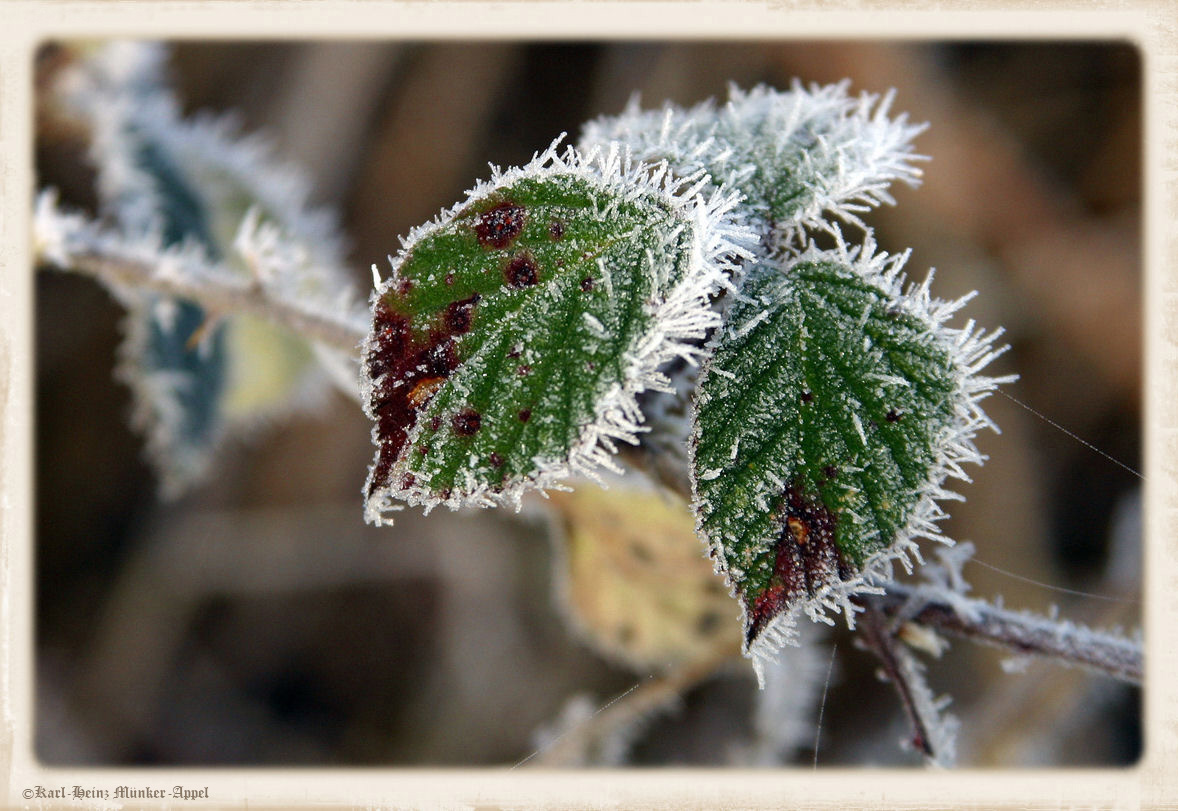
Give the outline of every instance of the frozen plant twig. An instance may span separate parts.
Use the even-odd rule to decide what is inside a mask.
[[[1084,667],[1124,682],[1141,685],[1143,676],[1143,650],[1140,642],[1109,632],[1097,631],[1075,623],[1019,611],[1013,611],[976,599],[967,599],[934,586],[912,586],[892,582],[884,594],[865,598],[865,602],[875,606],[886,615],[979,642],[1005,648],[1020,654],[1029,654],[1052,659],[1062,664]]]
[[[865,608],[861,616],[862,633],[858,643],[879,658],[884,675],[896,690],[912,729],[911,745],[931,763],[951,766],[954,756],[957,721],[951,716],[942,717],[940,713],[946,702],[934,698],[924,678],[923,668],[896,640],[887,618],[877,605],[862,597],[858,597],[854,600]]]
[[[879,657],[886,675],[899,695],[913,731],[912,743],[933,763],[950,766],[954,758],[956,718],[940,715],[945,700],[934,698],[924,678],[922,666],[904,644],[897,644],[897,636],[914,625],[1005,648],[1020,654],[1032,654],[1056,660],[1062,664],[1082,666],[1124,681],[1140,685],[1143,668],[1140,643],[1111,633],[1094,631],[1067,621],[1009,610],[965,595],[969,588],[960,569],[973,553],[973,544],[964,543],[941,551],[941,563],[926,566],[926,581],[915,586],[896,582],[888,583],[885,593],[856,596],[855,603],[863,608],[861,644]]]
[[[311,312],[275,295],[256,279],[247,279],[210,262],[197,251],[178,249],[162,249],[148,240],[133,241],[100,229],[81,216],[63,213],[57,209],[54,193],[46,192],[38,198],[34,226],[35,259],[61,269],[91,276],[114,288],[148,290],[195,302],[206,308],[211,316],[247,313],[264,319],[302,336],[356,356],[367,331],[367,320],[333,316],[324,311]]]

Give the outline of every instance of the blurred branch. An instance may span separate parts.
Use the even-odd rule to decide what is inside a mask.
[[[587,754],[612,738],[624,735],[632,726],[659,709],[680,698],[688,691],[714,674],[737,657],[739,648],[733,645],[720,647],[715,654],[683,665],[660,678],[639,683],[607,704],[589,718],[560,735],[547,746],[517,763],[513,768],[524,766],[562,767],[583,763],[587,760]]]
[[[355,355],[367,332],[367,326],[359,320],[321,310],[313,312],[276,295],[259,278],[232,274],[195,252],[186,250],[163,250],[149,239],[136,243],[102,231],[82,216],[59,212],[52,192],[39,197],[34,221],[36,261],[95,278],[114,290],[133,289],[151,291],[198,303],[212,315],[246,313],[269,321],[305,338]]]
[[[925,712],[927,702],[918,702],[916,694],[922,687],[927,694],[928,689],[921,676],[904,666],[895,637],[888,627],[883,613],[877,604],[860,600],[865,610],[862,619],[862,631],[859,637],[860,646],[867,649],[878,658],[888,682],[892,684],[896,691],[913,732],[911,740],[912,746],[931,762],[939,762],[943,757],[943,753],[934,749],[930,730],[936,726],[937,718],[928,718]]]
[[[161,293],[197,303],[213,314],[245,313],[262,318],[304,337],[350,353],[356,353],[366,334],[353,323],[337,319],[322,313],[311,313],[271,296],[265,288],[255,283],[243,283],[231,277],[220,278],[210,275],[203,276],[199,282],[184,277],[159,274],[155,266],[129,257],[96,253],[80,253],[72,256],[67,270],[95,277],[105,282]]]

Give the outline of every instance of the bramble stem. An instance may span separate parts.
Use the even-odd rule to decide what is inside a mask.
[[[131,257],[87,251],[70,254],[67,270],[91,276],[105,282],[137,289],[149,290],[195,302],[212,314],[246,313],[262,318],[311,340],[355,355],[367,332],[354,322],[320,313],[312,313],[273,297],[260,284],[245,282],[234,277],[203,273],[196,280],[181,274],[161,274],[151,263]]]
[[[920,711],[920,705],[916,700],[908,669],[904,667],[897,649],[897,643],[879,606],[873,602],[857,601],[865,608],[861,620],[862,631],[860,638],[862,645],[877,657],[888,680],[896,690],[913,732],[911,743],[928,761],[935,761],[940,753],[934,751],[929,731],[933,719],[925,719]]]
[[[867,597],[863,601],[875,606],[886,615],[982,643],[1004,648],[1018,654],[1028,654],[1053,659],[1065,665],[1080,666],[1128,683],[1141,685],[1143,677],[1143,651],[1140,643],[1116,634],[1098,631],[1066,621],[999,608],[979,599],[963,599],[959,594],[939,594],[939,589],[929,586],[909,586],[898,582],[886,585],[887,594]]]

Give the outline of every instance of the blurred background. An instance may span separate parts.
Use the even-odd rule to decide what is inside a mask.
[[[359,494],[372,453],[368,421],[355,404],[337,395],[321,410],[263,428],[224,451],[213,479],[175,501],[162,502],[129,421],[129,391],[111,377],[120,338],[121,307],[89,279],[41,271],[36,298],[36,753],[46,765],[512,765],[564,728],[582,730],[593,711],[637,685],[660,684],[671,694],[626,721],[611,747],[577,731],[564,737],[567,752],[536,756],[528,764],[733,764],[758,736],[756,684],[745,661],[676,683],[594,646],[568,622],[559,549],[544,511],[403,514],[391,529],[364,525]],[[1109,42],[443,42],[178,42],[168,66],[185,110],[236,110],[248,131],[263,130],[313,177],[316,201],[339,209],[360,289],[408,230],[460,199],[488,165],[517,165],[591,117],[617,113],[635,91],[649,107],[725,96],[727,84],[851,81],[851,92],[897,90],[894,110],[932,124],[915,145],[931,158],[922,187],[894,189],[899,204],[871,215],[883,250],[913,249],[910,277],[936,266],[935,294],[947,298],[981,290],[966,312],[986,327],[1005,325],[1012,349],[990,372],[1021,375],[1005,391],[1134,469],[1141,470],[1141,57],[1129,44]],[[1010,400],[996,395],[986,408],[1003,433],[979,437],[990,463],[976,471],[943,531],[979,550],[965,570],[974,594],[1104,627],[1140,627],[1141,509],[1139,479]],[[955,640],[940,660],[929,660],[930,681],[962,722],[958,761],[969,766],[1114,765],[1134,763],[1142,749],[1140,691],[1048,662],[1010,663],[1006,653]],[[873,677],[876,664],[842,629],[814,642],[824,672],[832,640],[837,647],[822,723],[820,765],[918,765],[897,743],[907,733],[895,694]],[[93,175],[77,137],[43,128],[35,145],[40,186],[56,186],[68,204],[93,207]],[[812,728],[778,754],[778,761],[811,764]],[[38,58],[38,75],[48,86],[53,49]],[[733,602],[726,633],[740,636]]]

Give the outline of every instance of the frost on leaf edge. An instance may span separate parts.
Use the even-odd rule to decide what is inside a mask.
[[[629,203],[652,195],[659,198],[692,233],[690,261],[682,279],[648,310],[655,328],[629,350],[624,380],[614,383],[597,404],[595,421],[585,426],[564,459],[534,459],[534,473],[492,488],[469,479],[467,488],[454,488],[446,499],[417,483],[394,492],[389,485],[367,495],[375,474],[376,460],[369,468],[365,486],[365,521],[377,525],[392,523],[391,513],[408,506],[423,506],[427,513],[441,504],[451,509],[511,505],[517,510],[526,491],[564,488],[563,481],[578,474],[596,480],[599,469],[621,472],[613,458],[619,441],[636,445],[638,434],[646,430],[637,398],[645,390],[668,390],[671,382],[658,368],[677,357],[696,365],[703,352],[696,342],[719,325],[720,315],[712,308],[711,297],[726,284],[740,261],[750,257],[756,235],[736,219],[741,195],[724,189],[709,188],[707,175],[674,176],[666,164],[635,163],[625,145],[614,141],[583,153],[570,145],[559,151],[564,134],[525,165],[504,170],[492,165],[491,177],[467,191],[467,198],[408,232],[396,257],[390,257],[393,273],[381,282],[374,266],[375,287],[369,299],[374,311],[378,301],[399,279],[397,271],[416,243],[447,226],[458,213],[497,190],[522,180],[569,176],[594,184],[605,194]],[[370,405],[375,382],[368,377],[367,360],[373,347],[371,332],[362,346],[361,391],[365,414],[376,421]],[[411,429],[406,447],[414,445],[423,427],[420,422]],[[370,432],[374,443],[380,447],[375,424]]]
[[[961,495],[943,487],[948,477],[969,482],[963,463],[983,464],[985,459],[972,440],[982,428],[1001,431],[984,412],[980,403],[994,390],[1017,379],[1017,374],[991,378],[979,372],[1010,347],[993,345],[1005,330],[998,328],[986,334],[971,318],[960,328],[947,326],[951,317],[976,295],[975,291],[953,300],[936,299],[930,293],[933,271],[920,283],[908,283],[902,271],[910,252],[894,255],[876,251],[876,243],[869,234],[861,246],[848,246],[836,226],[833,230],[837,243],[834,249],[822,249],[812,242],[804,251],[789,253],[782,263],[835,262],[848,268],[884,293],[902,311],[925,322],[934,339],[948,350],[949,358],[958,373],[954,394],[954,418],[937,438],[937,455],[928,479],[919,491],[908,520],[889,546],[870,556],[854,578],[822,586],[813,597],[772,618],[756,638],[743,646],[743,654],[751,660],[760,685],[764,685],[764,668],[783,646],[797,644],[797,617],[804,612],[812,621],[835,624],[827,612],[844,614],[849,628],[854,628],[854,615],[858,609],[850,598],[862,594],[882,594],[893,577],[893,564],[900,563],[910,574],[913,560],[923,563],[916,539],[921,538],[952,546],[954,541],[938,531],[936,524],[947,516],[938,500],[965,500]],[[697,534],[708,544],[715,572],[724,578],[732,597],[741,604],[742,624],[747,630],[748,614],[734,581],[729,577],[725,551],[721,540],[709,538],[703,527],[697,476],[693,454],[690,475]],[[713,370],[712,353],[730,329],[726,324],[713,335],[707,346],[709,360],[701,366],[697,399],[693,404],[689,449],[694,448],[699,436],[698,409],[706,400],[705,380]],[[792,282],[787,271],[776,282],[779,288]]]
[[[733,132],[741,134],[744,142],[767,135],[761,129],[771,132],[777,153],[806,128],[823,129],[801,156],[809,164],[822,160],[833,164],[833,172],[811,172],[823,181],[821,187],[810,187],[811,201],[787,221],[770,222],[758,201],[748,205],[753,221],[764,235],[775,230],[775,240],[782,245],[796,244],[807,229],[829,230],[831,217],[865,228],[858,215],[878,206],[895,202],[888,190],[893,181],[918,186],[923,173],[914,163],[929,158],[913,151],[912,142],[928,125],[908,123],[906,114],[888,117],[896,92],[849,94],[850,79],[827,85],[792,80],[789,91],[779,91],[763,83],[746,91],[730,84],[728,101],[719,106],[712,98],[687,109],[668,103],[660,109],[642,110],[636,95],[620,115],[599,117],[585,124],[579,144],[592,145],[615,139],[629,140],[639,159],[666,158],[676,171],[695,172],[714,162],[728,167],[723,177],[716,177],[714,182],[738,189],[758,171],[756,166],[729,137]]]

